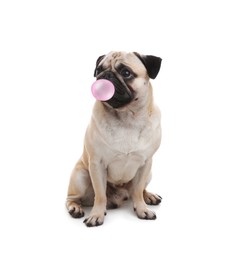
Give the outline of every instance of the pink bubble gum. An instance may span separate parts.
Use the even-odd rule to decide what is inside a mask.
[[[113,83],[111,81],[104,79],[100,79],[98,80],[97,80],[92,84],[91,89],[93,95],[97,100],[102,101],[106,101],[110,99],[111,99],[114,94],[115,90]]]

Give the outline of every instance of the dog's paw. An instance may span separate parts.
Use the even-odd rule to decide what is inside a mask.
[[[145,190],[143,194],[144,199],[146,204],[151,205],[157,205],[161,203],[162,197],[156,194],[155,194],[148,192]]]
[[[73,202],[69,202],[67,206],[68,211],[70,215],[74,218],[80,218],[84,216],[84,212],[81,206],[82,205],[77,204],[79,203]]]
[[[135,211],[138,217],[139,218],[141,219],[152,220],[156,219],[156,214],[152,211],[148,210],[150,209],[144,208],[140,209],[134,208]]]
[[[85,219],[84,222],[85,223],[87,227],[93,227],[102,225],[104,221],[104,217],[106,214],[106,212],[104,211],[101,213],[95,213],[91,212],[88,218]]]

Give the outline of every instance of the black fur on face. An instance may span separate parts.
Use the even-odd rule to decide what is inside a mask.
[[[100,62],[105,56],[106,55],[103,55],[99,56],[96,62],[96,67],[94,73],[94,77],[99,74],[98,71],[99,66],[98,68],[98,66]]]
[[[111,71],[107,71],[103,73],[96,79],[104,79],[108,80],[112,82],[115,88],[115,92],[112,98],[107,101],[104,102],[108,103],[111,107],[115,108],[119,108],[124,106],[125,105],[126,105],[132,101],[134,96],[132,91],[116,77],[115,73],[114,73]]]

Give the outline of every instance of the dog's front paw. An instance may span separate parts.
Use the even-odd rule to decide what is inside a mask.
[[[93,210],[92,210],[88,218],[85,219],[84,222],[85,223],[87,227],[91,227],[98,226],[102,225],[104,221],[104,217],[106,214],[106,212],[105,211],[99,212],[93,212]]]
[[[134,208],[135,211],[138,217],[139,218],[141,219],[152,220],[156,219],[156,214],[152,211],[151,211],[145,207],[143,208],[136,208],[138,207]]]
[[[143,194],[144,200],[146,204],[151,205],[157,205],[161,203],[162,197],[156,194],[155,194],[148,192],[145,190]]]

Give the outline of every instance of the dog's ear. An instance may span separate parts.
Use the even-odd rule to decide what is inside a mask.
[[[154,56],[150,55],[140,55],[139,53],[135,52],[134,53],[141,61],[144,65],[150,78],[155,79],[158,74],[159,70],[160,70],[161,64],[162,59],[159,57]]]
[[[96,76],[96,72],[98,65],[100,62],[105,56],[106,55],[103,55],[99,56],[96,62],[96,66],[94,72],[94,78]]]

